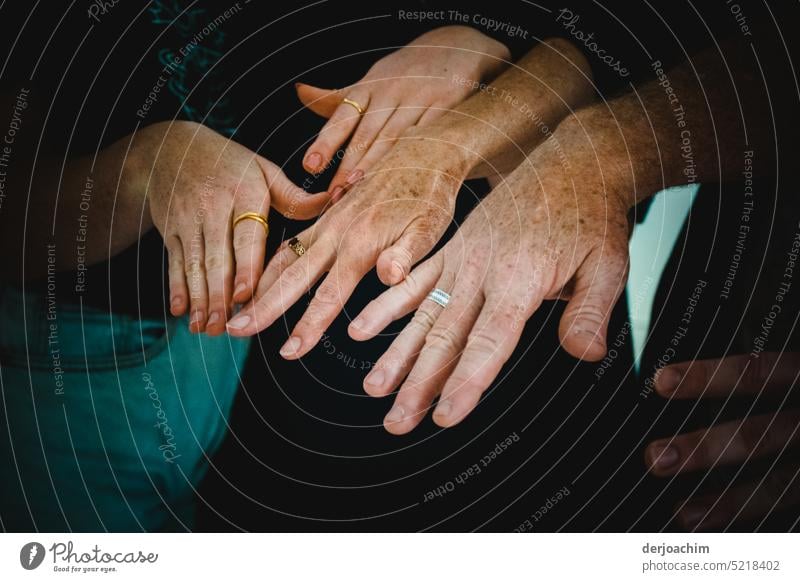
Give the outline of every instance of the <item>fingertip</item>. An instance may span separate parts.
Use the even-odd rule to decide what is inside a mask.
[[[176,295],[172,297],[170,304],[170,311],[173,316],[179,317],[185,314],[186,308],[186,302],[184,298],[180,295]]]
[[[227,333],[234,337],[242,337],[250,335],[255,332],[251,331],[253,320],[251,315],[242,311],[241,311],[226,323],[226,327]]]
[[[206,323],[206,319],[205,314],[203,310],[198,309],[193,312],[189,322],[189,326],[190,332],[195,333],[202,333],[205,329]]]
[[[348,334],[354,341],[365,341],[371,339],[376,335],[367,328],[367,322],[362,318],[358,317],[348,325]]]
[[[662,396],[670,396],[676,391],[682,379],[682,375],[678,369],[674,366],[666,366],[658,370],[654,376],[654,380],[656,391]]]
[[[590,362],[596,362],[601,360],[605,357],[607,350],[605,339],[600,333],[593,332],[587,329],[580,328],[576,325],[568,330],[562,338],[562,346],[569,354],[578,359]]]
[[[315,174],[321,173],[324,168],[323,158],[321,154],[310,149],[303,161],[304,169],[310,173]]]
[[[386,415],[383,422],[384,427],[387,432],[396,436],[401,436],[410,432],[416,425],[413,415],[409,415],[408,411],[401,405],[395,404]]]
[[[208,318],[205,329],[206,334],[210,336],[217,336],[222,334],[225,330],[225,319],[224,315],[218,311],[213,311]]]
[[[468,408],[459,412],[459,409],[452,399],[448,398],[440,400],[435,409],[432,416],[434,423],[441,428],[451,428],[457,425],[465,419],[470,413],[473,410],[474,406]]]
[[[398,284],[404,280],[408,269],[396,259],[383,253],[379,258],[376,266],[378,276],[382,283],[388,286],[393,286]]]
[[[246,281],[237,279],[232,296],[234,302],[241,304],[250,299],[252,295],[252,288]]]
[[[287,218],[295,220],[307,220],[315,217],[321,214],[326,207],[332,202],[328,191],[314,194],[308,194],[304,196],[300,196],[292,203],[287,212],[282,213]]]

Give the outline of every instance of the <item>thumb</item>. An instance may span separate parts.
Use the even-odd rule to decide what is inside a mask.
[[[306,220],[319,215],[330,201],[330,195],[326,192],[315,194],[310,194],[292,182],[278,166],[261,156],[257,156],[257,161],[264,175],[269,192],[270,200],[270,206],[276,209],[281,214],[290,219],[299,220]]]
[[[613,308],[625,287],[628,270],[628,255],[626,246],[615,250],[609,250],[609,246],[591,252],[574,274],[574,291],[560,320],[559,335],[563,348],[574,357],[588,361],[598,361],[605,356],[607,348],[607,329]]]
[[[414,265],[425,257],[433,249],[441,234],[441,229],[435,224],[417,219],[408,225],[398,240],[393,245],[381,252],[378,258],[376,266],[379,279],[386,285],[392,286],[402,282],[409,273]]]
[[[333,89],[324,89],[301,83],[296,83],[295,86],[298,98],[304,106],[319,115],[325,118],[330,118],[342,100],[340,91]]]

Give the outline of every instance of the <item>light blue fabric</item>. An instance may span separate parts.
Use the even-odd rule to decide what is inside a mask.
[[[0,462],[3,468],[0,483],[0,526],[9,531],[163,531],[191,529],[194,503],[193,492],[208,468],[208,461],[222,441],[248,348],[247,340],[189,334],[187,320],[142,321],[126,316],[50,302],[46,293],[25,293],[8,286],[0,288]]]

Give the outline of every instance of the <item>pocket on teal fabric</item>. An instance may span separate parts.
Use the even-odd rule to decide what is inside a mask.
[[[13,287],[5,286],[0,291],[0,320],[4,321],[0,329],[0,361],[5,365],[28,368],[32,370],[63,370],[63,372],[127,368],[141,366],[166,349],[171,326],[177,321],[137,320],[126,315],[110,313],[78,304],[58,304],[41,293],[25,293]]]

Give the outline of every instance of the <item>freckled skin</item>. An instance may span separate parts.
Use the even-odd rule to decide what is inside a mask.
[[[179,121],[153,124],[102,149],[95,162],[90,156],[68,160],[61,183],[52,163],[60,168],[61,160],[41,162],[34,177],[32,207],[39,216],[55,217],[55,220],[32,221],[28,230],[28,244],[14,256],[18,261],[27,253],[26,278],[40,277],[47,262],[38,257],[50,235],[45,229],[54,221],[58,270],[76,268],[75,225],[79,215],[86,213],[87,239],[84,257],[86,266],[110,259],[155,226],[164,239],[169,261],[170,311],[175,316],[192,313],[191,331],[222,334],[233,301],[248,301],[263,269],[265,234],[262,224],[248,219],[231,228],[232,217],[246,211],[267,215],[271,206],[296,218],[316,217],[328,201],[328,195],[310,195],[293,185],[275,165],[255,153],[200,124]],[[4,240],[25,224],[18,207],[2,215]],[[93,177],[91,205],[83,210],[80,203],[87,176]],[[240,283],[245,286],[239,293],[233,291]],[[23,160],[27,152],[19,151]]]
[[[408,275],[414,286],[403,283],[389,290],[368,305],[349,329],[353,339],[370,339],[392,321],[416,309],[415,324],[405,327],[365,380],[365,390],[372,396],[385,396],[400,386],[393,408],[383,421],[387,430],[398,435],[409,432],[421,421],[438,395],[433,421],[446,428],[458,423],[474,408],[517,345],[524,323],[546,298],[569,300],[558,329],[563,348],[579,359],[599,361],[606,353],[606,329],[612,308],[625,287],[628,265],[628,211],[634,204],[661,189],[686,182],[673,111],[657,81],[611,101],[587,107],[567,117],[549,139],[540,145],[478,205],[446,247]],[[739,95],[729,90],[729,72],[712,50],[670,72],[670,78],[690,119],[699,180],[734,179],[741,171],[741,149],[746,145],[764,154],[760,172],[770,169],[769,106],[752,81],[756,72],[745,63],[734,69]],[[445,310],[425,298],[432,288],[441,288],[452,295]],[[729,47],[725,54],[736,62],[749,47]],[[747,119],[737,121],[738,98],[749,105]],[[748,126],[749,143],[742,141],[742,123]],[[704,78],[702,88],[692,74],[696,68]],[[709,108],[715,114],[716,126],[708,115]]]
[[[492,82],[493,91],[480,91],[426,127],[413,127],[406,131],[391,150],[338,202],[331,207],[316,224],[297,237],[312,250],[297,261],[285,251],[279,252],[265,271],[253,302],[242,309],[242,326],[228,326],[232,335],[251,335],[272,324],[289,305],[298,298],[327,270],[328,274],[304,316],[291,334],[297,346],[287,357],[300,357],[314,346],[341,309],[359,280],[374,266],[385,284],[397,285],[434,246],[452,220],[457,192],[467,176],[494,175],[523,157],[520,153],[546,138],[539,124],[555,128],[571,107],[587,102],[592,93],[586,61],[573,45],[556,39],[540,45]],[[532,111],[539,123],[531,122]],[[505,97],[516,100],[511,105]]]

